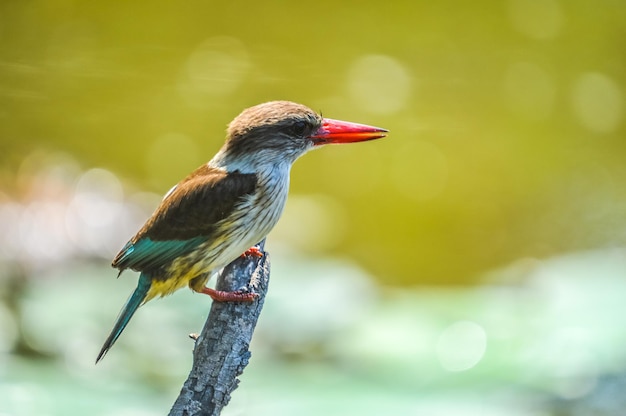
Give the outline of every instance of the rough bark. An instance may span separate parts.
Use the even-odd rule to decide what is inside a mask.
[[[259,316],[262,309],[269,282],[270,263],[268,254],[263,251],[264,240],[256,246],[262,251],[263,257],[248,256],[237,259],[227,266],[219,276],[216,285],[217,290],[234,291],[244,288],[260,295],[252,302],[213,302],[209,315],[202,331],[195,344],[192,369],[182,389],[169,414],[170,416],[219,415],[230,400],[231,394],[237,387],[239,382],[237,378],[248,364],[251,355],[249,345]]]

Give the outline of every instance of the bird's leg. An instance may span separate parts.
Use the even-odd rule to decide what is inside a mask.
[[[221,302],[251,302],[255,300],[258,296],[258,294],[244,291],[242,290],[231,292],[212,289],[213,288],[203,287],[200,292],[209,295],[214,301]]]
[[[203,293],[210,296],[214,301],[223,302],[250,302],[255,300],[258,296],[258,294],[242,290],[232,291],[225,291],[209,288],[205,286],[208,280],[208,274],[204,274],[192,279],[189,283],[189,287],[194,291],[198,293]]]
[[[253,256],[259,258],[263,257],[264,254],[263,253],[258,247],[254,246],[250,248],[243,253],[242,253],[241,257],[245,258],[245,257],[249,256]]]

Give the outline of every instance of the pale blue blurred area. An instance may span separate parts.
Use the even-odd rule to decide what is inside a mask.
[[[278,252],[272,254],[273,269],[270,293],[251,348],[253,356],[226,414],[308,415],[379,414],[543,415],[555,400],[577,400],[591,394],[604,376],[624,371],[626,331],[620,324],[625,308],[622,296],[626,288],[624,254],[617,251],[580,253],[541,262],[522,262],[492,273],[487,285],[471,289],[425,288],[406,290],[380,288],[355,264],[334,260],[315,262]],[[77,264],[42,275],[36,290],[30,289],[21,302],[23,335],[31,347],[55,359],[33,359],[4,353],[0,389],[0,408],[7,414],[161,414],[171,405],[190,367],[192,342],[186,335],[200,330],[209,306],[209,298],[183,291],[167,299],[150,303],[141,309],[118,344],[101,364],[93,366],[94,357],[121,301],[120,294],[131,291],[135,278],[126,275],[115,281],[109,269]],[[1,320],[3,334],[14,332],[16,324],[7,313]],[[82,294],[78,297],[67,292],[67,286]]]

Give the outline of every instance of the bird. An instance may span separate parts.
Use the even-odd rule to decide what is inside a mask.
[[[291,166],[300,156],[323,145],[361,142],[385,137],[388,130],[372,126],[326,118],[304,105],[288,101],[271,101],[245,109],[228,125],[225,143],[210,161],[196,169],[167,192],[154,212],[140,229],[123,247],[111,263],[119,272],[118,277],[126,268],[140,273],[136,288],[124,306],[96,359],[96,364],[107,354],[139,307],[155,297],[168,295],[186,286],[195,292],[207,294],[215,301],[254,301],[255,294],[242,291],[228,292],[207,288],[206,284],[210,276],[243,254],[260,255],[252,247],[263,239],[278,222],[286,202],[289,186]]]

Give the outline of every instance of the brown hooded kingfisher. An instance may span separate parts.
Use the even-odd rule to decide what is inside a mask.
[[[290,169],[295,160],[308,151],[322,145],[367,141],[384,137],[387,130],[366,125],[324,118],[304,105],[286,101],[272,101],[246,109],[228,125],[226,142],[211,160],[194,171],[170,190],[152,215],[115,257],[111,265],[122,273],[126,268],[140,272],[137,288],[126,303],[96,359],[96,363],[101,360],[116,341],[139,306],[156,297],[168,295],[185,286],[189,286],[193,291],[209,295],[216,301],[253,301],[256,294],[244,292],[221,292],[205,286],[210,276],[244,253],[255,254],[250,248],[263,239],[275,225],[281,216],[288,193]]]

